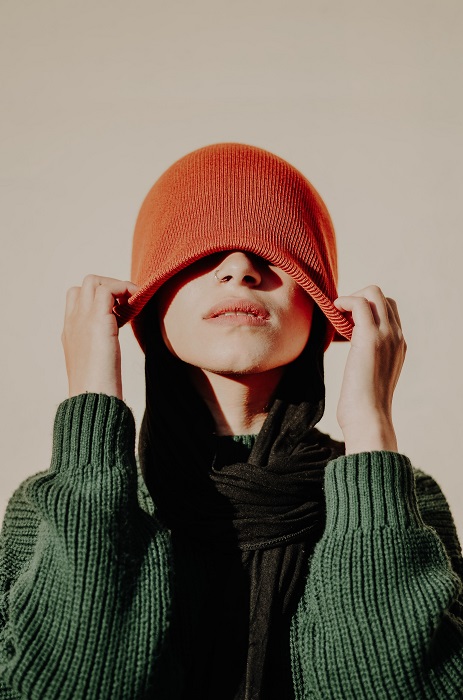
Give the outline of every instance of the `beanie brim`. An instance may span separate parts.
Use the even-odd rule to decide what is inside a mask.
[[[308,293],[319,307],[329,322],[325,344],[325,350],[332,341],[339,342],[350,341],[352,336],[353,324],[334,306],[333,301],[328,298],[308,275],[307,270],[303,270],[297,265],[281,258],[281,254],[276,251],[272,254],[268,247],[263,252],[258,245],[245,247],[241,245],[240,249],[254,254],[264,258],[270,263],[275,265],[288,274]],[[138,321],[139,314],[162,285],[183,269],[206,256],[235,249],[234,246],[224,246],[223,241],[220,247],[216,246],[208,250],[203,250],[177,264],[173,268],[166,267],[163,274],[153,275],[127,302],[113,306],[113,312],[120,328],[130,321],[134,333],[143,351],[145,345],[141,325]]]

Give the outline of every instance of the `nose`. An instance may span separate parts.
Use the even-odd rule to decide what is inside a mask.
[[[257,261],[249,254],[242,251],[234,251],[226,256],[221,262],[215,273],[216,279],[220,282],[235,283],[253,287],[257,286],[262,282],[262,277],[257,265]]]

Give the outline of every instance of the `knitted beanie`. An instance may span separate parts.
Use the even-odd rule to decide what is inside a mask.
[[[241,250],[257,255],[286,272],[311,296],[328,320],[325,343],[325,350],[333,339],[351,339],[352,323],[341,314],[332,303],[337,296],[337,263],[335,234],[329,214],[319,194],[301,173],[278,156],[256,147],[233,143],[225,143],[204,147],[185,156],[176,162],[158,179],[145,198],[137,219],[133,241],[131,280],[141,288],[126,302],[113,308],[120,327],[130,320],[137,340],[144,351],[142,310],[162,284],[182,269],[207,255],[223,251]]]

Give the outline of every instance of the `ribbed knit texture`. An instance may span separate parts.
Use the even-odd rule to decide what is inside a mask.
[[[134,454],[135,427],[132,413],[122,401],[105,395],[87,394],[68,399],[59,406],[55,422],[52,463],[49,472],[37,475],[24,482],[14,496],[7,510],[1,539],[0,564],[0,698],[93,699],[146,698],[155,686],[154,671],[167,628],[170,605],[170,541],[153,518],[140,509],[137,498],[137,472]],[[5,690],[5,686],[16,690],[15,694]]]
[[[185,156],[172,165],[157,181],[144,200],[137,219],[133,242],[131,279],[142,288],[124,304],[113,307],[120,326],[130,320],[139,343],[144,349],[143,324],[137,316],[160,286],[175,273],[204,256],[220,251],[241,250],[253,253],[267,260],[293,277],[313,298],[328,319],[325,348],[329,345],[336,331],[344,338],[351,339],[352,325],[332,303],[337,296],[337,266],[335,233],[328,211],[318,192],[298,170],[282,159],[264,150],[251,146],[229,143],[204,147]]]
[[[453,522],[442,494],[431,478],[419,474],[416,482],[409,460],[402,455],[390,452],[371,452],[339,458],[328,465],[326,475],[327,522],[325,532],[312,557],[308,582],[292,626],[293,674],[298,698],[376,700],[432,699],[455,700],[463,698],[463,620],[453,616],[461,611],[458,599],[462,594],[462,581],[450,567],[449,555],[459,550]],[[430,519],[433,526],[438,526],[448,545],[448,553],[435,531],[422,518],[431,515],[431,500],[439,501],[439,510]]]
[[[174,700],[181,669],[175,669],[175,657],[162,653],[169,625],[171,560],[169,538],[155,520],[152,503],[142,482],[137,485],[133,416],[125,404],[112,396],[91,394],[70,398],[60,405],[56,416],[51,470],[24,481],[9,503],[0,540],[0,700],[70,699],[101,700],[154,698]],[[459,597],[462,593],[460,549],[447,503],[433,479],[413,470],[406,456],[388,452],[375,452],[341,457],[329,463],[326,473],[327,526],[313,554],[304,594],[293,619],[290,644],[296,700],[456,700],[463,697],[463,627]],[[165,669],[170,673],[171,688],[157,686],[157,673]]]

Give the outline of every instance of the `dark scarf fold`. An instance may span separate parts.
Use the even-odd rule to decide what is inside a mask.
[[[177,587],[177,622],[184,635],[183,650],[176,646],[185,663],[185,697],[200,696],[204,698],[260,700],[293,698],[289,650],[289,623],[304,586],[308,559],[323,531],[325,516],[323,488],[324,469],[328,461],[343,453],[343,446],[314,428],[324,413],[323,349],[323,318],[316,308],[311,335],[304,352],[286,370],[272,400],[269,413],[246,462],[229,463],[220,438],[215,436],[212,416],[190,382],[186,366],[169,353],[157,332],[153,333],[146,357],[147,405],[140,432],[139,455],[144,477],[161,519],[172,530]]]

